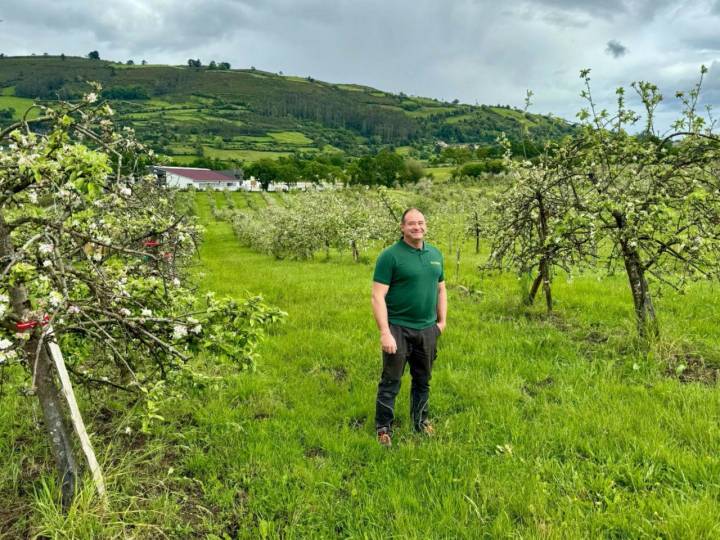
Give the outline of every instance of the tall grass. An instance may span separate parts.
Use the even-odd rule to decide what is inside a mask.
[[[407,378],[398,398],[398,426],[392,450],[375,443],[373,424],[375,389],[380,370],[379,341],[368,303],[373,265],[352,263],[349,255],[339,254],[309,262],[278,261],[239,247],[228,224],[213,220],[206,194],[196,195],[197,211],[207,228],[195,277],[202,288],[237,297],[251,290],[290,314],[261,346],[257,374],[226,373],[161,411],[166,420],[152,436],[125,435],[123,427],[132,417],[116,416],[113,431],[103,435],[111,496],[109,508],[103,510],[91,492],[80,494],[74,514],[59,515],[49,467],[20,482],[17,459],[2,455],[2,473],[18,479],[0,484],[0,497],[30,481],[35,490],[20,496],[31,508],[29,519],[1,530],[56,537],[191,538],[583,538],[612,537],[717,538],[720,534],[720,402],[717,380],[720,297],[714,287],[699,284],[682,297],[667,293],[657,301],[664,336],[648,350],[636,343],[630,295],[623,280],[590,275],[556,280],[557,314],[549,318],[538,308],[520,309],[519,282],[512,276],[480,276],[475,269],[480,260],[464,254],[457,279],[449,273],[450,311],[432,381],[431,410],[438,432],[432,439],[415,435],[409,427]],[[46,464],[48,457],[31,421],[0,428],[0,448],[22,448],[25,458]],[[0,413],[10,406],[16,415],[29,415],[33,407],[22,398],[5,395]],[[243,206],[252,195],[232,194]],[[16,442],[30,436],[32,445]],[[214,198],[222,208],[224,195]]]

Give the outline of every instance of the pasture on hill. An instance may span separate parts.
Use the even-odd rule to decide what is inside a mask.
[[[0,393],[0,539],[36,535],[61,538],[558,538],[635,537],[714,538],[720,534],[720,403],[718,384],[720,330],[716,321],[720,300],[716,285],[694,284],[683,297],[669,291],[657,300],[662,336],[646,352],[636,338],[630,294],[625,279],[588,274],[554,280],[555,314],[545,315],[541,306],[520,307],[520,281],[512,274],[482,275],[476,270],[488,253],[474,254],[474,242],[466,241],[458,269],[444,237],[433,239],[445,254],[450,314],[432,379],[431,411],[438,433],[432,439],[413,434],[408,421],[408,378],[398,398],[398,428],[392,450],[376,444],[373,423],[375,392],[380,370],[379,340],[370,309],[371,264],[381,246],[374,245],[365,262],[355,263],[349,253],[319,253],[308,261],[280,260],[239,245],[230,223],[214,218],[209,198],[217,208],[287,204],[288,194],[194,194],[195,210],[206,229],[194,273],[198,286],[219,296],[243,297],[258,293],[288,316],[261,345],[255,373],[219,372],[184,397],[161,402],[158,414],[164,418],[144,434],[120,397],[94,409],[92,394],[83,396],[81,405],[104,463],[111,497],[109,507],[104,509],[87,488],[66,516],[60,512],[47,448],[41,435],[22,420],[35,414],[34,403],[18,394]]]
[[[396,94],[358,85],[335,84],[308,77],[286,76],[253,68],[220,70],[170,65],[128,65],[111,61],[49,55],[0,58],[0,110],[10,105],[20,116],[34,99],[53,104],[58,98],[75,99],[88,89],[84,81],[99,81],[104,88],[103,97],[109,99],[123,124],[133,127],[142,141],[177,163],[186,163],[203,156],[250,162],[266,157],[277,157],[271,152],[298,153],[337,150],[356,156],[376,151],[381,146],[412,145],[428,155],[437,139],[453,143],[476,143],[493,146],[501,132],[518,142],[527,126],[529,136],[536,142],[559,138],[574,130],[565,120],[503,107],[495,107],[443,102],[433,99]],[[191,146],[191,152],[177,150],[177,146]]]

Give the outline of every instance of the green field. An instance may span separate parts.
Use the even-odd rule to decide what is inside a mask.
[[[265,158],[274,159],[281,157],[290,155],[290,152],[263,151],[253,150],[243,150],[221,149],[205,146],[204,148],[206,156],[215,158],[226,159],[235,159],[248,161],[250,162]]]
[[[426,175],[432,174],[434,180],[441,182],[445,182],[448,181],[452,173],[457,167],[451,166],[444,166],[442,167],[428,167],[424,169]]]
[[[521,111],[442,102],[431,99],[391,93],[361,85],[328,83],[304,77],[283,76],[257,70],[235,69],[224,71],[189,68],[185,66],[139,65],[128,66],[110,61],[48,55],[44,56],[4,57],[0,63],[0,108],[16,108],[16,117],[25,111],[34,97],[54,100],[58,94],[76,99],[89,90],[85,81],[98,81],[109,95],[121,95],[128,99],[111,99],[118,123],[135,128],[138,138],[160,154],[170,144],[188,145],[190,139],[217,148],[211,141],[217,137],[240,143],[241,150],[287,152],[331,145],[352,156],[362,155],[378,145],[400,147],[411,145],[418,150],[431,148],[439,137],[450,143],[471,143],[494,145],[502,132],[512,140],[527,136],[522,126],[530,126],[529,136],[543,140],[560,138],[573,130],[571,125],[559,119],[535,115],[528,121]],[[260,141],[269,143],[267,148],[257,148]]]
[[[21,98],[10,95],[0,95],[0,109],[10,108],[14,109],[13,119],[18,120],[22,118],[24,114],[33,104],[33,100],[25,98]],[[39,116],[41,112],[39,108],[33,108],[28,115],[29,119],[35,118]]]
[[[159,412],[166,418],[149,437],[137,432],[133,418],[123,414],[121,402],[96,409],[86,395],[82,405],[109,478],[111,505],[105,510],[87,492],[68,516],[60,515],[52,498],[52,461],[39,431],[29,428],[36,400],[0,393],[0,537],[109,538],[639,538],[716,538],[720,533],[720,399],[718,391],[720,297],[712,286],[695,286],[681,299],[669,293],[657,300],[664,339],[644,355],[634,339],[630,297],[623,279],[580,276],[570,282],[558,276],[554,285],[558,314],[548,318],[540,308],[519,309],[518,281],[512,276],[480,276],[475,269],[480,260],[467,245],[458,268],[441,238],[450,297],[449,324],[441,343],[433,378],[432,413],[438,433],[431,439],[413,434],[408,426],[408,378],[398,399],[398,427],[393,448],[386,451],[375,443],[373,425],[374,398],[380,365],[379,344],[368,301],[373,266],[353,263],[347,253],[307,262],[279,261],[238,246],[228,223],[213,221],[205,193],[196,197],[198,213],[207,230],[193,275],[203,290],[239,297],[258,292],[289,315],[261,346],[257,373],[224,373],[182,399],[172,400]],[[233,193],[238,207],[244,207],[247,196],[264,205],[262,197]],[[226,204],[223,194],[215,194],[218,206]]]
[[[284,132],[272,132],[268,134],[271,138],[279,143],[297,145],[305,145],[312,144],[313,141],[307,137],[303,133],[297,132],[288,131]]]

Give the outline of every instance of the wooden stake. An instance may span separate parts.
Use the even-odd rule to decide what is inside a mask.
[[[97,460],[80,412],[77,404],[72,385],[65,364],[62,353],[57,343],[54,339],[52,327],[49,326],[46,334],[48,350],[58,373],[61,385],[61,390],[67,401],[69,408],[73,427],[80,440],[81,446],[90,470],[99,496],[106,502],[106,489],[102,471]]]

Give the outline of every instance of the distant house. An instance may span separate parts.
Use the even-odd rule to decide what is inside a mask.
[[[234,191],[240,189],[241,181],[232,175],[208,169],[201,168],[157,166],[153,168],[160,184],[170,187],[184,188],[193,187],[200,190],[225,190]]]

